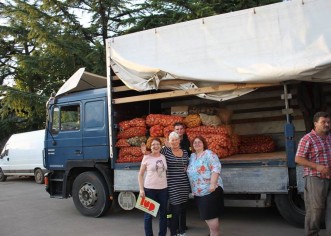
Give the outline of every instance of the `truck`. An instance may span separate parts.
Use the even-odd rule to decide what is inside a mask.
[[[33,176],[36,183],[41,184],[44,182],[44,175],[47,171],[44,166],[43,159],[44,144],[45,130],[39,130],[33,131],[14,134],[9,138],[4,147],[0,155],[0,181],[6,181],[7,176]]]
[[[107,78],[87,72],[82,68],[69,78],[56,94],[50,98],[47,104],[47,121],[45,137],[45,167],[50,171],[45,177],[46,190],[52,198],[73,198],[74,205],[84,216],[99,217],[106,213],[111,206],[119,206],[127,211],[134,208],[139,190],[137,179],[140,162],[118,162],[119,151],[116,145],[120,122],[153,114],[186,114],[190,108],[225,108],[232,111],[231,127],[237,135],[270,135],[277,145],[276,151],[265,153],[237,154],[221,159],[226,206],[253,207],[265,207],[276,206],[282,216],[292,225],[303,226],[305,210],[304,211],[302,167],[295,165],[296,142],[312,127],[312,113],[321,110],[329,110],[331,98],[330,77],[331,53],[327,48],[331,48],[331,32],[329,28],[331,1],[316,0],[286,2],[219,15],[111,38],[107,40]]]

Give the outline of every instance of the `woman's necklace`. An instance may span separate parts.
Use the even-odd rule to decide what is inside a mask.
[[[177,150],[172,149],[172,153],[174,154],[175,162],[176,162],[176,166],[180,168],[183,167],[185,173],[187,170],[187,164],[184,163],[185,159],[184,161],[184,152],[180,149],[175,149]],[[182,155],[183,156],[179,156],[180,152]]]
[[[178,154],[178,157],[181,150],[180,148],[175,148],[177,149],[172,148],[171,151],[172,149],[173,154],[177,156],[176,154]]]

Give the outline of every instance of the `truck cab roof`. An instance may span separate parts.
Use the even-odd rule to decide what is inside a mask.
[[[63,103],[67,102],[80,101],[82,100],[100,97],[106,97],[107,95],[107,88],[100,88],[98,89],[93,89],[75,92],[70,93],[65,96],[60,96],[56,98],[58,104],[59,103]]]

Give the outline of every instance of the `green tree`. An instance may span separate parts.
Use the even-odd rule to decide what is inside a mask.
[[[142,3],[136,5],[136,9],[140,9],[133,17],[123,20],[121,24],[124,29],[120,34],[125,34],[149,29],[167,25],[186,21],[219,14],[265,5],[273,3],[280,2],[280,0],[225,0],[221,1],[217,0],[207,0],[203,1],[197,0],[166,0],[162,1],[156,0],[147,0]]]
[[[60,1],[54,0],[7,0],[0,3],[0,86],[5,81],[14,81],[15,85],[12,90],[8,87],[0,87],[3,96],[0,102],[0,123],[1,133],[5,134],[8,131],[13,133],[42,128],[45,117],[45,101],[52,91],[56,91],[78,68],[85,67],[87,71],[102,75],[106,75],[105,48],[105,39],[118,31],[118,24],[122,17],[127,17],[134,9],[126,1],[110,0],[89,1],[79,0]],[[82,11],[90,21],[88,25],[83,25],[76,15]]]
[[[139,11],[131,1],[123,0],[71,0],[67,1],[45,0],[43,7],[45,9],[58,17],[58,22],[66,28],[83,36],[81,38],[90,44],[92,50],[89,54],[85,54],[87,59],[92,66],[88,71],[101,75],[106,75],[106,59],[105,52],[106,44],[105,46],[106,39],[114,35],[118,34],[121,30],[122,19],[129,18],[136,12]],[[84,26],[77,17],[78,13],[82,15],[83,21],[89,21]]]
[[[74,30],[71,23],[67,28],[65,20],[58,16],[53,16],[50,12],[43,10],[43,7],[37,3],[32,4],[27,1],[7,1],[1,5],[2,7],[0,11],[1,16],[5,18],[6,23],[0,25],[0,33],[1,37],[0,46],[1,51],[0,68],[0,74],[1,82],[8,80],[15,80],[14,90],[2,87],[2,90],[6,90],[5,97],[1,99],[0,110],[0,116],[2,120],[10,118],[21,122],[22,128],[16,131],[41,129],[45,120],[45,97],[48,97],[52,91],[56,91],[78,68],[85,67],[89,70],[93,70],[93,61],[88,60],[88,56],[94,53],[94,49],[85,39],[83,34]]]
[[[221,1],[211,0],[200,1],[194,0],[149,0],[143,1],[111,0],[4,0],[0,2],[0,86],[5,81],[14,81],[15,86],[11,89],[7,87],[0,87],[0,133],[5,134],[4,130],[12,130],[8,132],[17,132],[43,128],[43,123],[45,119],[45,101],[52,91],[56,91],[78,68],[85,67],[87,71],[102,75],[106,75],[105,39],[110,37],[195,19],[238,10],[279,2],[275,0],[226,0]],[[78,17],[79,13],[84,18],[88,19],[88,24],[83,24]]]

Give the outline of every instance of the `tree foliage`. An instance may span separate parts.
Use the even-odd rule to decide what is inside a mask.
[[[149,0],[143,1],[115,0],[5,0],[0,3],[0,133],[0,140],[5,136],[12,133],[43,128],[43,123],[45,119],[45,102],[52,91],[56,91],[78,68],[85,67],[87,71],[102,75],[106,74],[105,40],[109,37],[153,28],[185,21],[248,8],[279,2],[275,0],[207,0],[203,1],[191,0]],[[12,88],[1,86],[5,82],[11,81],[15,84]]]
[[[94,49],[83,37],[80,33],[69,27],[64,27],[60,20],[60,17],[51,15],[48,11],[44,11],[41,5],[37,3],[28,3],[28,1],[7,1],[1,9],[1,16],[5,17],[6,23],[0,26],[1,44],[0,77],[2,81],[7,80],[12,80],[15,84],[12,89],[2,87],[3,95],[0,105],[0,117],[4,124],[11,124],[14,119],[18,124],[12,132],[20,132],[30,130],[34,130],[43,128],[45,119],[45,106],[46,98],[53,90],[57,90],[70,75],[77,69],[81,67],[86,67],[92,70],[94,64],[87,60],[86,55],[92,54]],[[5,129],[0,130],[5,134]]]
[[[123,34],[130,33],[149,29],[167,25],[196,19],[239,10],[256,7],[273,3],[280,2],[279,0],[207,0],[203,1],[197,0],[166,0],[162,1],[156,0],[147,0],[142,3],[136,5],[139,10],[133,17],[122,21],[123,28],[126,28],[120,33]]]

